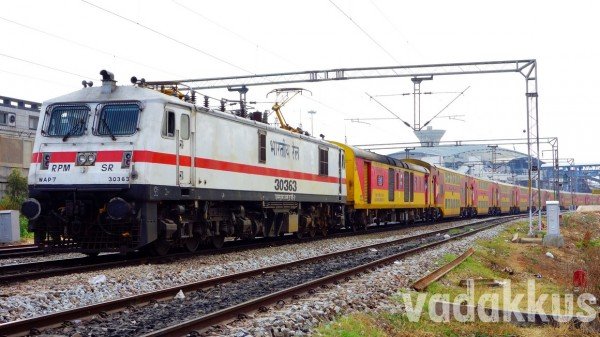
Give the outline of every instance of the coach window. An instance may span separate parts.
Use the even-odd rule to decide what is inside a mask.
[[[328,169],[328,149],[325,149],[319,148],[319,175],[327,175],[329,174]]]
[[[403,183],[403,188],[404,198],[404,202],[409,202],[410,200],[410,173],[406,171],[404,172]]]
[[[394,169],[388,169],[388,201],[394,201],[394,197],[395,191],[394,186],[395,188],[395,182],[394,177],[395,179],[395,174]]]
[[[166,111],[165,114],[163,122],[162,135],[168,137],[173,137],[175,133],[175,113],[172,111]]]
[[[414,191],[415,187],[414,186],[415,182],[414,173],[411,172],[410,175],[410,202],[413,202],[414,200]]]
[[[180,135],[182,140],[189,140],[190,132],[190,122],[189,115],[186,114],[182,114],[180,120],[180,130],[181,128]]]
[[[258,134],[258,159],[259,163],[266,163],[266,132],[264,131],[260,131],[259,129]]]

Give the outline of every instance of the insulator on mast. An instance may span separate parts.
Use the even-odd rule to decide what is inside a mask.
[[[220,110],[221,112],[225,112],[225,105],[226,101],[225,99],[221,99],[220,104]]]
[[[209,98],[208,96],[204,96],[204,107],[207,108],[209,107]]]

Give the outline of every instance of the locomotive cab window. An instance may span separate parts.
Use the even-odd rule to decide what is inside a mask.
[[[175,131],[175,113],[172,111],[166,111],[164,117],[163,122],[162,135],[168,137],[174,137]]]
[[[140,107],[137,103],[126,103],[124,104],[109,104],[102,106],[100,113],[98,117],[97,128],[95,134],[101,136],[125,136],[132,135],[137,131]]]
[[[264,131],[258,131],[258,162],[261,163],[266,163],[266,132]]]
[[[50,108],[50,110],[46,115],[45,135],[52,137],[62,137],[81,136],[86,129],[87,121],[89,115],[90,109],[87,105],[58,105]]]
[[[324,148],[319,148],[319,175],[327,175],[329,174],[328,165],[328,149]]]

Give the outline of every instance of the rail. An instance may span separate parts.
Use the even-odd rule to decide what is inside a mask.
[[[452,240],[474,234],[478,232],[515,219],[517,217],[509,217],[500,219],[484,220],[476,222],[428,232],[391,241],[358,247],[336,252],[295,261],[209,279],[156,291],[105,302],[42,316],[0,324],[0,335],[19,335],[28,334],[33,329],[39,329],[57,326],[68,320],[79,319],[104,312],[116,311],[132,305],[139,305],[162,299],[173,298],[179,291],[188,292],[259,275],[338,256],[342,256],[367,249],[409,242],[459,229],[467,229],[463,233],[415,248],[410,249],[369,263],[280,291],[212,313],[194,320],[185,322],[169,328],[153,332],[147,336],[182,335],[188,332],[193,328],[203,327],[234,317],[239,313],[249,311],[276,301],[291,294],[305,291],[316,286],[341,279],[345,277],[394,260],[405,257]],[[472,230],[472,226],[483,225],[482,227]]]

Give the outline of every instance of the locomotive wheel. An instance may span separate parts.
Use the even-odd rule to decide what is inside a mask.
[[[195,252],[198,248],[200,244],[200,242],[199,238],[194,237],[186,239],[185,244],[186,249],[190,252]]]
[[[164,256],[168,254],[171,244],[164,239],[157,239],[152,245],[152,253],[157,256]]]
[[[308,232],[310,237],[313,238],[316,236],[317,232],[317,228],[315,228],[314,226],[310,228]]]
[[[223,247],[225,239],[225,236],[223,235],[220,235],[216,236],[212,236],[211,239],[212,244],[214,248],[219,249]]]
[[[298,239],[302,239],[303,237],[303,232],[300,228],[298,231],[294,233],[295,237]]]
[[[326,237],[328,233],[328,231],[327,227],[322,227],[321,230],[321,235],[324,237]]]

